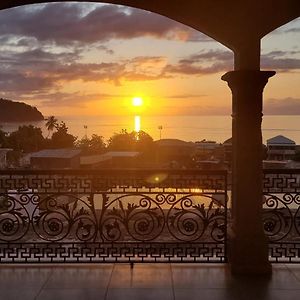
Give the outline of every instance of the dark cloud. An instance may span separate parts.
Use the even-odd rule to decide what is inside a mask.
[[[79,52],[69,52],[55,53],[37,49],[33,50],[21,52],[5,51],[0,52],[0,62],[2,66],[0,70],[0,88],[3,95],[7,94],[30,93],[43,92],[61,88],[67,82],[78,80],[85,82],[95,82],[99,81],[106,82],[111,82],[119,86],[124,80],[129,81],[134,81],[157,80],[168,76],[163,74],[166,59],[162,57],[136,57],[132,59],[122,60],[115,62],[83,63]]]
[[[296,27],[288,29],[284,32],[289,33],[291,32],[292,33],[299,33],[300,31],[300,27]]]
[[[136,9],[124,8],[114,5],[110,5],[90,6],[91,10],[84,14],[83,4],[75,4],[55,3],[41,6],[37,5],[30,8],[22,7],[6,10],[1,12],[0,25],[0,35],[5,36],[9,35],[22,36],[34,38],[41,42],[52,42],[58,45],[67,45],[71,43],[89,43],[104,42],[113,39],[129,39],[148,36],[161,39],[175,39],[195,41],[212,41],[210,38],[192,29],[174,21],[156,14]]]
[[[300,69],[300,59],[298,58],[300,54],[300,51],[286,51],[288,52],[280,51],[273,51],[268,53],[261,56],[261,67],[265,69],[274,69],[278,71],[285,72],[287,72],[293,70]]]
[[[269,99],[265,101],[264,106],[264,112],[265,114],[274,115],[300,115],[300,98],[296,98],[288,97],[287,98],[281,99]]]
[[[197,53],[181,59],[175,64],[168,64],[164,70],[165,74],[190,75],[198,76],[220,72],[225,72],[233,68],[233,53],[226,50],[210,50]],[[299,60],[300,51],[272,51],[261,56],[261,67],[264,69],[274,69],[280,72],[285,72],[300,69],[300,58]]]
[[[179,60],[177,64],[172,64],[167,65],[165,69],[165,73],[170,74],[193,75],[197,76],[215,73],[223,71],[227,71],[232,69],[233,65],[233,53],[229,51],[217,50],[211,50],[207,51],[203,51],[185,58]]]

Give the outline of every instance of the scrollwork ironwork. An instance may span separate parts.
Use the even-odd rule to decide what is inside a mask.
[[[215,192],[227,200],[226,179],[226,174],[217,172],[206,174],[197,172],[177,174],[173,173],[169,176],[165,176],[166,181],[155,184],[143,180],[145,172],[141,172],[142,177],[124,179],[124,175],[115,174],[115,179],[110,172],[106,181],[100,180],[104,175],[86,173],[62,172],[48,174],[31,171],[27,178],[25,172],[19,176],[0,174],[0,190],[7,188],[0,198],[0,261],[12,262],[27,261],[44,261],[48,259],[77,262],[82,260],[99,261],[126,260],[134,261],[160,259],[170,261],[197,260],[212,261],[225,261],[226,210],[227,201],[219,202],[214,198]]]

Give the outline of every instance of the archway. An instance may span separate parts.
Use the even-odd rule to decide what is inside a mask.
[[[103,1],[117,4],[121,4],[140,8],[155,12],[172,18],[203,32],[235,51],[235,71],[226,74],[223,78],[229,85],[233,93],[233,147],[234,151],[233,168],[234,224],[233,228],[235,233],[231,242],[231,263],[233,272],[254,273],[270,273],[270,266],[268,262],[266,243],[263,233],[260,219],[262,186],[261,167],[261,125],[262,97],[263,89],[269,77],[273,76],[275,72],[260,72],[260,39],[267,33],[281,25],[299,16],[300,7],[297,0],[283,1],[275,1],[267,0],[258,2],[248,1],[238,1],[211,3],[211,1],[193,1],[187,5],[182,5],[181,1],[129,1]],[[19,1],[3,1],[0,6],[1,9],[31,3],[40,3],[44,1]],[[253,26],[254,19],[257,26]]]

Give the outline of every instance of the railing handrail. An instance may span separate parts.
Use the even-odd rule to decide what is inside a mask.
[[[263,169],[263,173],[266,174],[300,174],[300,169]]]
[[[12,169],[0,170],[0,175],[17,175],[36,174],[40,175],[47,174],[67,174],[82,175],[86,174],[97,175],[108,175],[112,174],[125,175],[148,175],[152,173],[167,173],[171,175],[186,175],[190,174],[195,175],[195,174],[204,175],[227,175],[227,170],[203,170],[192,168],[194,169],[162,169],[164,168],[157,169],[147,168],[143,169],[127,168],[129,169],[123,168],[117,169],[103,169],[99,170],[91,169],[34,169]]]

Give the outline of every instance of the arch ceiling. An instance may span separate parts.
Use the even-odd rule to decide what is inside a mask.
[[[182,23],[202,32],[226,46],[235,52],[235,65],[236,69],[251,69],[259,68],[260,44],[260,39],[267,34],[277,28],[300,16],[300,9],[299,0],[211,0],[190,0],[188,1],[178,0],[91,0],[87,1],[81,0],[77,0],[77,2],[93,2],[119,4],[142,9],[160,14]],[[68,2],[65,0],[6,0],[0,1],[0,9],[4,9],[27,4],[58,2]]]

